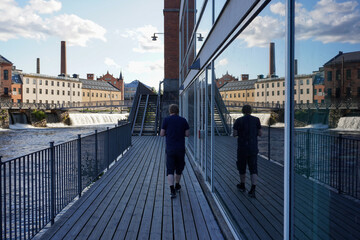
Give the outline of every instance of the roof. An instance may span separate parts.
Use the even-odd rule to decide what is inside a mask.
[[[124,83],[124,87],[127,88],[137,88],[137,87],[140,82],[139,80],[134,80],[130,83]],[[147,85],[143,84],[144,85],[148,88],[151,89],[151,87]]]
[[[227,91],[238,90],[255,89],[255,82],[258,80],[254,79],[256,80],[246,80],[230,82],[227,83],[218,90],[220,91]]]
[[[4,63],[11,64],[13,63],[11,62],[1,55],[0,56],[0,63]]]
[[[62,76],[53,76],[41,74],[33,73],[20,73],[25,77],[31,77],[42,78],[58,80],[72,81],[79,82],[79,78],[74,78]]]
[[[324,64],[324,66],[326,66],[336,64],[341,64],[344,58],[344,62],[360,62],[360,51],[345,53],[344,53],[340,51],[337,55]]]
[[[120,92],[120,90],[114,87],[114,86],[107,82],[99,80],[94,80],[80,79],[80,82],[82,82],[82,88],[85,89],[94,89],[98,90],[115,91]]]
[[[13,74],[12,77],[12,83],[15,83],[22,84],[22,82],[21,75],[19,74]]]

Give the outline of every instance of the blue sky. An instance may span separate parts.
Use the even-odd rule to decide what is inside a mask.
[[[296,17],[295,26],[296,30],[295,53],[295,58],[298,59],[298,74],[309,74],[316,70],[341,51],[345,52],[360,51],[360,0],[302,0],[296,2]],[[269,42],[275,42],[276,67],[276,75],[283,77],[285,70],[285,0],[273,0],[268,5],[250,25],[218,59],[216,63],[217,69],[216,73],[218,78],[227,71],[238,78],[242,73],[246,73],[250,74],[250,78],[255,78],[259,74],[267,75],[269,71]]]
[[[36,72],[36,58],[41,58],[41,74],[58,75],[60,70],[60,40],[67,40],[67,66],[68,74],[78,73],[82,77],[86,77],[86,73],[93,73],[100,77],[108,71],[118,77],[121,69],[126,82],[138,79],[148,85],[158,88],[158,82],[163,79],[163,35],[159,35],[158,41],[152,42],[150,36],[155,32],[163,32],[163,0],[150,1],[142,0],[27,0],[0,0],[0,54],[7,58],[26,73]],[[360,50],[360,0],[302,0],[296,2],[297,29],[296,44],[296,57],[299,62],[299,73],[306,74],[316,70],[340,51],[348,52]],[[229,70],[229,73],[239,77],[243,73],[249,73],[251,78],[268,73],[268,46],[271,41],[276,42],[276,73],[280,76],[284,76],[284,40],[285,28],[284,24],[285,0],[275,0],[270,2],[260,15],[217,60],[217,77]],[[226,0],[216,1],[222,6]]]
[[[163,38],[160,34],[157,42],[152,42],[150,36],[155,32],[163,32],[163,1],[153,1],[149,5],[149,1],[141,0],[132,1],[118,0],[27,0],[0,0],[0,54],[12,61],[17,67],[25,72],[32,73],[36,72],[36,57],[41,59],[41,74],[58,75],[60,70],[60,40],[67,40],[67,70],[68,74],[76,73],[85,78],[87,73],[93,73],[97,76],[104,74],[108,71],[118,78],[121,69],[126,82],[138,79],[151,86],[158,86],[158,82],[163,79]]]

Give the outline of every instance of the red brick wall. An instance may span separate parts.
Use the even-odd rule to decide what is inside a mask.
[[[0,64],[0,97],[10,98],[11,87],[12,81],[12,64],[9,64],[4,63]],[[4,78],[4,70],[8,70],[8,78],[6,81]],[[6,96],[4,96],[4,88],[8,88],[8,95]]]
[[[22,85],[23,84],[15,83],[11,85],[11,96],[12,102],[18,102],[19,99],[21,103],[22,101]],[[19,94],[19,89],[21,89],[21,90]],[[16,89],[16,91],[13,90]]]
[[[108,73],[98,78],[98,80],[105,81],[110,83],[121,91],[121,100],[125,99],[124,98],[124,83],[123,79],[118,79],[112,76],[114,75]],[[114,83],[115,81],[115,85]]]
[[[164,3],[164,56],[164,79],[178,79],[179,77],[179,20],[180,0],[165,0]]]

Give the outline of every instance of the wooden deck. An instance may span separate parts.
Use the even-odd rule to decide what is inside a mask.
[[[159,137],[134,137],[133,145],[128,152],[67,211],[48,229],[41,235],[34,237],[38,239],[160,239],[220,239],[224,238],[211,210],[190,164],[186,164],[183,177],[181,181],[182,189],[175,199],[170,198],[170,190],[166,181],[165,170],[165,162],[164,139]]]
[[[261,157],[258,158],[258,164],[259,178],[256,191],[257,197],[256,199],[249,198],[246,193],[241,192],[237,190],[236,185],[239,181],[239,176],[236,166],[236,139],[231,137],[216,137],[215,142],[214,185],[215,193],[223,204],[235,227],[239,233],[247,239],[283,239],[283,167],[267,160]],[[297,175],[295,179],[295,234],[297,239],[360,239],[360,201],[352,200],[300,175]],[[246,188],[250,190],[250,181],[248,173]]]

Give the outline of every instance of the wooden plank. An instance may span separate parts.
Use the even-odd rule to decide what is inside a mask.
[[[106,225],[108,219],[113,213],[114,209],[116,206],[123,193],[122,190],[126,188],[128,182],[130,182],[133,175],[135,173],[136,163],[133,159],[137,157],[137,155],[135,155],[130,159],[131,163],[131,168],[126,172],[122,173],[122,176],[117,182],[111,189],[111,190],[107,195],[103,202],[99,205],[94,214],[90,216],[88,221],[81,231],[78,235],[82,238],[88,238],[93,237],[98,238],[102,233]],[[145,161],[143,159],[143,164]]]
[[[170,197],[170,188],[167,182],[166,169],[167,168],[164,168],[164,172],[163,179],[164,179],[163,186],[164,186],[163,193],[163,214],[162,219],[163,217],[162,228],[162,239],[174,239],[173,225],[172,204],[172,200]],[[165,151],[163,154],[164,162],[166,162],[166,158]]]

